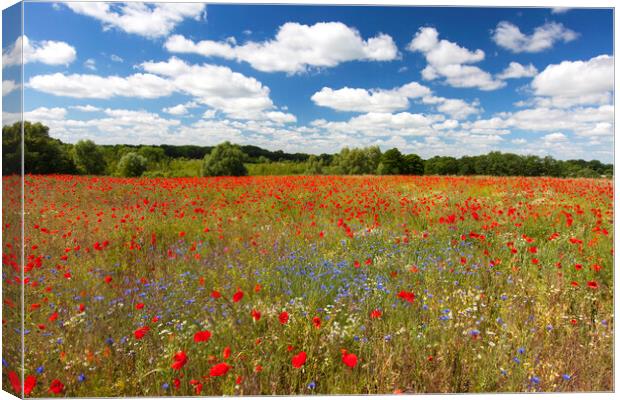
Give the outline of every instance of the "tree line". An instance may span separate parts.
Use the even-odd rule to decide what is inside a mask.
[[[462,157],[436,156],[425,160],[415,154],[403,154],[396,148],[382,152],[378,146],[359,148],[344,148],[337,154],[312,155],[303,153],[286,153],[280,150],[271,151],[252,145],[240,146],[226,142],[216,146],[175,145],[98,145],[89,140],[81,140],[74,144],[68,144],[51,137],[47,125],[25,121],[24,126],[24,154],[25,172],[32,174],[66,174],[107,175],[133,177],[217,176],[322,174],[337,175],[483,175],[504,176],[613,177],[613,165],[594,160],[557,160],[551,157],[494,152],[483,155]],[[3,175],[19,173],[21,169],[21,123],[3,126],[2,150],[3,154]]]

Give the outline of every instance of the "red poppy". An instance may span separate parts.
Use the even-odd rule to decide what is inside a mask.
[[[31,375],[30,375],[25,378],[24,385],[24,394],[26,395],[30,395],[30,394],[36,385],[37,380],[35,376]]]
[[[20,394],[21,394],[21,385],[19,376],[13,371],[8,372],[8,377],[11,384],[15,393]]]
[[[174,363],[170,366],[175,370],[180,370],[187,362],[187,356],[185,352],[181,351],[178,351],[173,357]]]
[[[282,311],[279,315],[279,321],[281,324],[285,324],[287,323],[289,319],[289,315],[286,311]]]
[[[595,281],[588,281],[587,284],[588,287],[592,289],[597,289],[599,287],[597,282]]]
[[[223,357],[224,359],[228,359],[229,358],[231,354],[231,350],[230,347],[227,346],[223,351]]]
[[[261,290],[261,286],[260,284],[256,284],[254,288],[254,292],[257,293]]]
[[[315,316],[312,321],[314,326],[318,329],[321,327],[321,319],[317,316]]]
[[[413,302],[415,298],[415,294],[412,292],[402,291],[400,292],[399,292],[397,296],[405,301],[412,303]]]
[[[213,290],[211,294],[211,296],[213,299],[217,299],[221,297],[221,293],[219,291]]]
[[[150,329],[148,326],[144,326],[144,327],[139,328],[134,331],[134,335],[136,339],[142,339]]]
[[[110,283],[112,281],[112,277],[110,276],[106,276],[104,279],[105,283]]]
[[[355,260],[354,263],[354,267],[356,268],[360,268],[361,264],[358,260]]]
[[[252,317],[254,321],[259,321],[261,317],[261,312],[254,309],[252,309],[251,314]]]
[[[208,341],[211,337],[212,335],[210,331],[206,330],[202,331],[200,331],[194,334],[194,342],[198,343],[200,342],[204,342]]]
[[[235,294],[234,292],[233,298],[233,302],[238,302],[243,298],[244,294],[239,288]]]
[[[53,312],[55,313],[52,313],[48,319],[51,322],[55,321],[58,317],[58,313],[57,312]]]
[[[65,387],[61,381],[57,379],[54,379],[51,383],[49,388],[49,392],[56,394],[58,394],[64,391]]]
[[[358,358],[355,354],[344,351],[342,355],[342,362],[347,366],[351,368],[353,368],[357,365],[358,359]]]
[[[301,351],[303,352],[298,353],[297,355],[293,356],[291,362],[292,362],[292,366],[297,369],[301,368],[305,363],[307,358],[306,352]]]
[[[212,377],[216,377],[225,375],[231,368],[232,367],[228,364],[224,362],[225,363],[220,363],[213,366],[210,370],[210,371],[209,375]]]
[[[79,312],[84,312],[85,308],[85,305],[84,304],[80,304],[79,307]]]
[[[143,303],[137,303],[135,307],[138,310],[140,310],[144,308],[145,304]]]
[[[380,310],[376,309],[372,311],[371,310],[370,316],[372,319],[381,318],[382,314],[382,312]]]

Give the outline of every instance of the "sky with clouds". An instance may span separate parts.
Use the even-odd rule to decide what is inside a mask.
[[[10,69],[18,69],[24,48],[24,118],[48,124],[51,135],[69,143],[88,138],[98,143],[185,144],[214,145],[225,140],[292,152],[335,153],[345,146],[378,145],[384,150],[394,147],[426,158],[436,155],[468,156],[496,150],[568,159],[579,158],[613,162],[613,66],[613,15],[610,9],[363,7],[331,6],[206,5],[198,3],[25,3],[24,37],[3,37],[4,100],[19,96],[19,83],[11,78]],[[16,117],[15,110],[4,109],[5,123]]]

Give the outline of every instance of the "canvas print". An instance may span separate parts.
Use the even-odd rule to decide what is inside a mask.
[[[613,392],[614,29],[612,8],[547,8],[293,5],[113,2],[23,2],[3,10],[2,249],[2,389],[18,397],[76,397],[555,392]]]

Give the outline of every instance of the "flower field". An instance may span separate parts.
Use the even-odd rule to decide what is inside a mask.
[[[295,394],[348,394],[559,391],[613,391],[613,184],[611,180],[586,179],[458,177],[284,177],[123,179],[49,175],[25,177],[24,307],[25,393],[31,396],[137,396]],[[20,283],[18,219],[15,189],[5,176],[3,236],[3,387],[13,392],[20,390]]]

